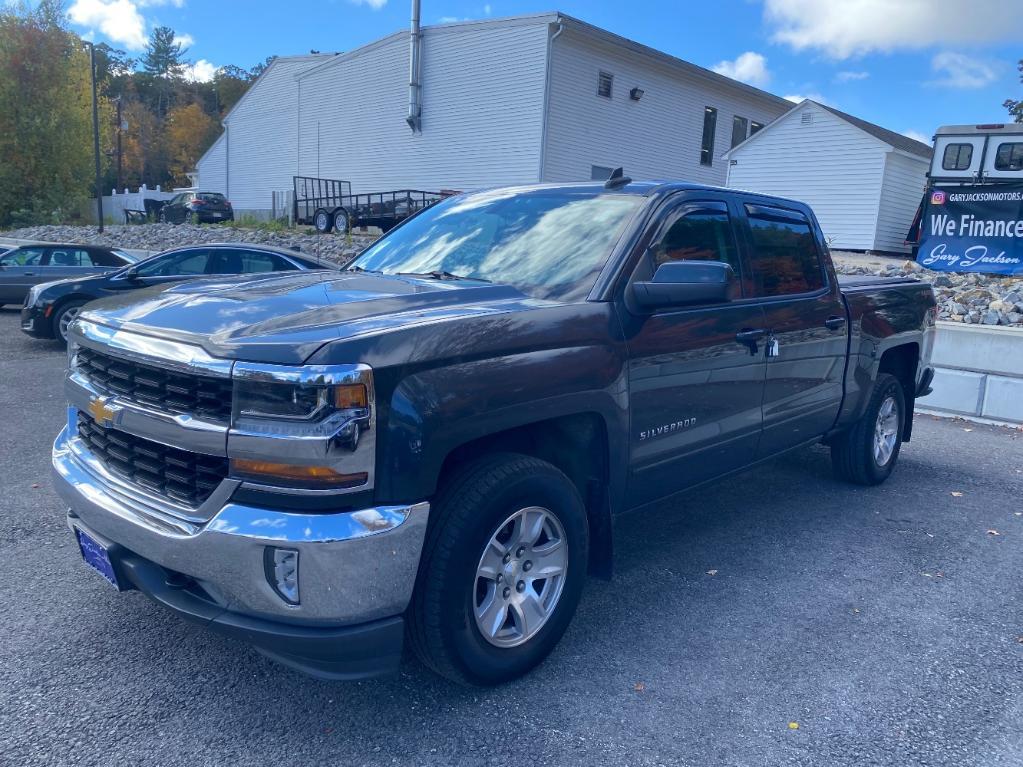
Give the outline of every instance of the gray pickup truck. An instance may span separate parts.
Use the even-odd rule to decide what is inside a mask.
[[[242,639],[279,662],[320,677],[354,680],[395,670],[406,642],[429,667],[464,684],[496,684],[523,674],[546,657],[568,626],[588,575],[611,575],[613,516],[816,442],[830,444],[838,476],[868,486],[886,480],[911,434],[915,399],[929,392],[936,303],[929,285],[908,279],[838,281],[813,212],[798,202],[683,183],[636,183],[618,177],[605,184],[521,187],[453,196],[411,218],[372,245],[345,271],[220,278],[151,288],[89,304],[70,327],[67,422],[52,450],[56,481],[84,559],[120,591],[134,589],[213,630]]]

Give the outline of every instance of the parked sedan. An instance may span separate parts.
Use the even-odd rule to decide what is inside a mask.
[[[179,224],[187,222],[200,223],[217,223],[227,221],[233,221],[233,209],[230,203],[223,194],[208,192],[186,192],[178,195],[167,202],[160,210],[159,217],[162,222]]]
[[[333,268],[337,267],[296,251],[267,246],[244,244],[213,244],[173,249],[107,275],[64,280],[34,286],[27,295],[21,315],[21,328],[27,334],[41,338],[56,338],[66,343],[67,328],[84,304],[95,299],[165,283],[216,275],[250,274]]]
[[[68,244],[48,244],[18,247],[0,255],[0,306],[7,304],[22,304],[31,286],[57,279],[78,277],[109,272],[134,263],[138,258],[120,250],[90,245]]]

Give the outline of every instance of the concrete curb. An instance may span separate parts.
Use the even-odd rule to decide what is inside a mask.
[[[959,323],[939,322],[932,358],[935,374],[932,393],[918,402],[922,411],[958,415],[994,423],[1016,425],[1023,424],[1023,330],[1009,327],[967,325]]]

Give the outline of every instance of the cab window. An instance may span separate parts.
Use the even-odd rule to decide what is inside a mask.
[[[1018,171],[1023,170],[1023,143],[1015,142],[1013,143],[1004,143],[1000,144],[995,155],[994,166],[997,171]]]
[[[751,266],[754,295],[768,297],[815,292],[825,286],[823,266],[813,229],[808,219],[799,212],[759,205],[746,205],[751,236]]]
[[[742,274],[734,233],[725,203],[718,201],[699,202],[695,201],[683,204],[676,214],[669,218],[655,236],[647,250],[644,261],[639,265],[635,279],[642,280],[650,279],[659,266],[668,262],[689,260],[718,261],[730,264],[737,278]],[[740,297],[741,289],[737,287],[735,298]]]

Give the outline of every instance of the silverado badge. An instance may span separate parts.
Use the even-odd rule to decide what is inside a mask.
[[[87,410],[97,424],[104,428],[109,428],[119,423],[123,409],[119,406],[110,403],[110,401],[102,398],[98,398],[90,401],[87,407]]]

